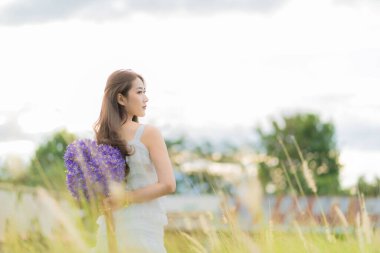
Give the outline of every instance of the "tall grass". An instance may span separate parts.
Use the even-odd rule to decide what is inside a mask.
[[[373,230],[366,208],[363,194],[357,193],[361,209],[356,215],[356,224],[354,228],[350,227],[347,218],[337,205],[333,208],[343,228],[342,233],[336,233],[332,230],[322,207],[319,205],[323,218],[324,233],[319,233],[319,228],[311,213],[308,214],[312,224],[307,229],[296,220],[290,225],[288,231],[281,230],[272,219],[265,220],[261,207],[262,193],[257,185],[258,181],[254,175],[247,173],[242,183],[248,192],[242,200],[248,207],[251,216],[255,218],[255,224],[249,224],[256,229],[251,230],[241,227],[236,211],[227,204],[227,195],[223,192],[218,192],[222,200],[221,211],[223,215],[221,220],[214,215],[205,213],[198,216],[199,225],[198,229],[167,230],[165,234],[165,245],[169,253],[204,253],[208,252],[223,253],[231,252],[242,253],[248,253],[271,252],[275,253],[302,252],[318,253],[327,252],[335,253],[346,252],[370,253],[380,252],[380,237],[379,232]],[[94,246],[97,227],[95,223],[96,217],[99,213],[93,207],[75,203],[68,194],[62,194],[58,197],[42,188],[36,188],[30,192],[22,191],[26,194],[32,194],[39,204],[40,212],[47,212],[53,215],[55,224],[53,230],[46,235],[40,223],[44,217],[33,220],[27,231],[19,232],[19,221],[16,215],[10,215],[6,221],[4,233],[0,241],[0,252],[18,253],[25,252],[49,252],[53,253],[88,252]],[[295,139],[294,144],[297,148],[302,165],[303,174],[310,188],[319,202],[315,181]],[[296,176],[294,165],[290,162],[291,168],[282,167],[288,183],[294,195],[294,187],[300,187],[301,196],[304,192],[298,178],[296,186],[291,185],[291,177]],[[20,188],[9,186],[2,191],[17,192]],[[23,208],[23,212],[28,212],[28,206],[17,205],[13,208]],[[279,141],[286,153],[286,149],[280,139]],[[297,207],[301,210],[297,202]],[[189,225],[192,221],[188,220]]]

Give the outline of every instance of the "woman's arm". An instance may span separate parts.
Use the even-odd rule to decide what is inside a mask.
[[[146,125],[144,139],[146,139],[147,147],[149,151],[151,159],[156,169],[158,180],[156,184],[151,185],[129,192],[126,197],[127,201],[136,203],[148,201],[164,195],[166,195],[175,192],[176,187],[176,183],[171,162],[169,156],[166,144],[163,138],[159,129],[155,127],[150,125]]]
[[[147,201],[175,192],[176,187],[176,183],[171,162],[169,156],[166,144],[163,138],[159,129],[153,126],[145,125],[144,137],[147,141],[145,142],[150,154],[150,157],[156,169],[158,179],[157,183],[131,191],[125,192],[120,203],[120,198],[118,201],[116,196],[113,198],[107,198],[106,200],[107,204],[111,206],[111,208],[116,209],[122,206],[126,203],[138,203]]]

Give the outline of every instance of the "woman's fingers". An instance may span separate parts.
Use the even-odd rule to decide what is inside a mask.
[[[103,204],[106,210],[112,210],[110,209],[114,210],[119,209],[121,206],[121,202],[116,199],[110,198],[112,197],[108,197],[103,200]]]
[[[112,199],[108,198],[107,198],[103,200],[103,204],[106,210],[107,208],[108,210],[112,208],[114,204],[113,203]]]

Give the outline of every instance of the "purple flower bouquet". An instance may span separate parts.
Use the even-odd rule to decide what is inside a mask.
[[[87,201],[107,197],[110,193],[110,186],[111,182],[123,183],[125,179],[125,161],[119,149],[110,145],[104,144],[97,144],[95,140],[85,139],[81,139],[73,142],[67,146],[64,156],[65,165],[67,169],[66,174],[66,181],[68,189],[73,197],[79,200],[84,195]]]
[[[80,200],[83,195],[87,201],[91,202],[93,200],[104,207],[101,201],[110,195],[111,182],[123,183],[125,179],[125,169],[126,163],[119,149],[110,145],[102,144],[97,145],[96,141],[88,139],[81,139],[73,142],[67,146],[64,156],[65,165],[67,169],[66,180],[67,186],[71,194],[75,199]],[[109,253],[117,253],[117,246],[115,235],[114,221],[110,209],[104,209],[104,213],[106,220],[108,244]]]

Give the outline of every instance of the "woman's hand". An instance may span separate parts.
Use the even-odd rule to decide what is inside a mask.
[[[112,211],[120,209],[125,207],[129,205],[132,201],[132,192],[130,192],[124,191],[124,192],[117,194],[109,194],[111,195],[103,200],[103,205],[106,210],[112,210]]]

